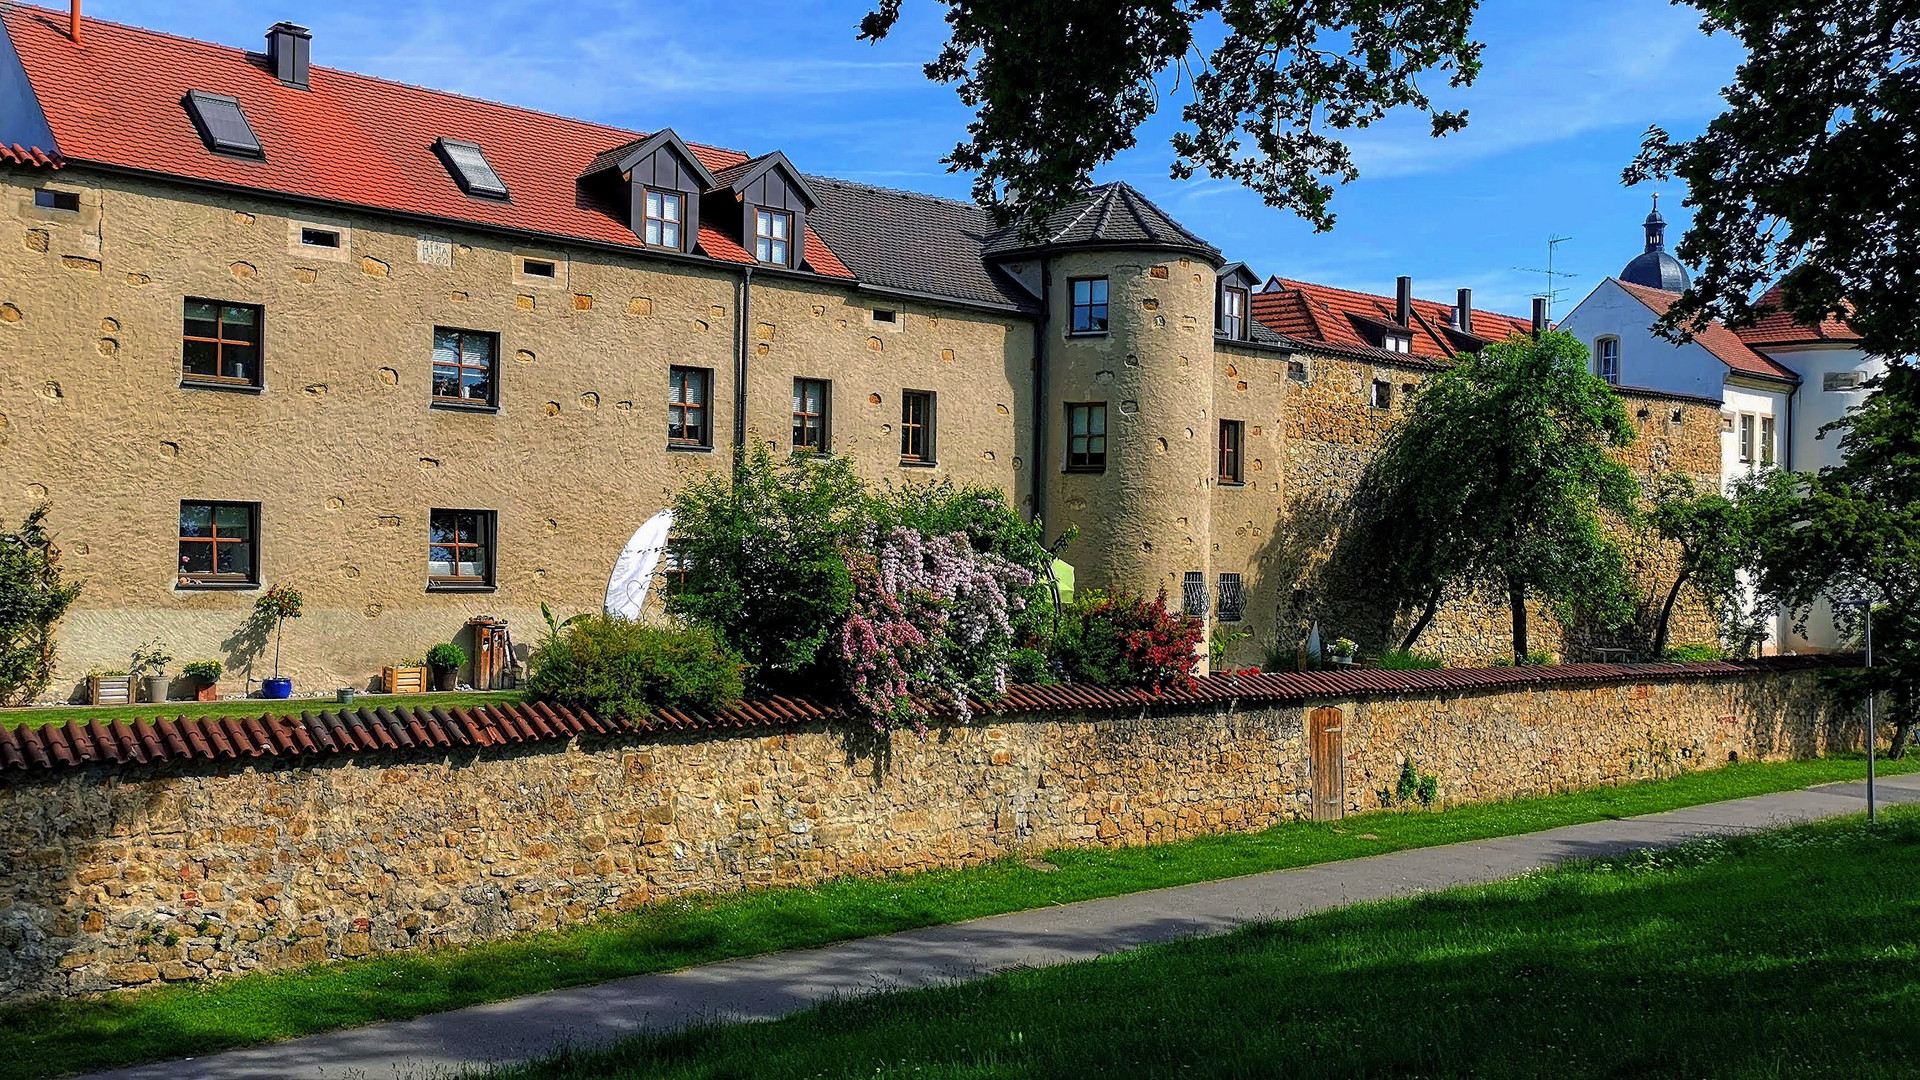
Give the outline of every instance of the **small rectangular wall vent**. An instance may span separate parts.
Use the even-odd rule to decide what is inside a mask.
[[[227,155],[258,158],[264,157],[262,146],[246,118],[237,98],[195,90],[189,92],[183,103],[207,147],[214,152]]]

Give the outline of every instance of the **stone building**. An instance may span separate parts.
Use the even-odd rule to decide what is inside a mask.
[[[76,691],[89,669],[120,667],[141,640],[242,665],[247,689],[262,675],[243,628],[255,597],[276,582],[301,588],[308,613],[287,629],[285,670],[303,691],[356,685],[491,616],[532,643],[542,601],[564,613],[599,607],[623,541],[690,476],[717,466],[747,440],[850,456],[876,482],[947,478],[1001,488],[1057,532],[1081,529],[1070,555],[1084,583],[1166,591],[1192,610],[1245,629],[1236,664],[1300,632],[1298,563],[1282,557],[1291,501],[1350,479],[1414,382],[1456,353],[1530,328],[1523,319],[1414,300],[1404,280],[1394,300],[1259,279],[1122,183],[1100,186],[1033,236],[1000,230],[978,206],[809,175],[778,151],[750,154],[494,104],[311,65],[311,35],[283,22],[256,53],[10,3],[0,20],[0,508],[10,519],[43,500],[82,596],[60,628],[60,692]],[[1447,640],[1462,658],[1498,652],[1498,615],[1464,615]],[[1649,414],[1668,439],[1693,398],[1652,395]]]

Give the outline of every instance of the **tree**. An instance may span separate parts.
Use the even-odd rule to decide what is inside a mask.
[[[1602,517],[1603,512],[1631,520],[1638,514],[1639,484],[1613,452],[1630,444],[1635,435],[1625,406],[1613,389],[1588,371],[1586,348],[1568,334],[1550,332],[1536,339],[1518,338],[1490,346],[1429,379],[1413,396],[1408,413],[1382,451],[1381,471],[1393,487],[1382,503],[1400,543],[1394,563],[1384,570],[1403,606],[1422,611],[1402,648],[1412,648],[1447,590],[1457,585],[1498,589],[1509,598],[1515,664],[1528,663],[1531,654],[1526,603],[1530,595],[1548,600],[1564,617],[1581,610],[1609,626],[1628,619],[1623,555]]]
[[[674,499],[675,542],[686,569],[685,581],[672,583],[665,593],[668,612],[691,623],[712,627],[729,647],[744,656],[762,686],[787,686],[808,676],[821,676],[822,649],[833,638],[849,610],[854,587],[841,550],[856,541],[865,525],[865,489],[848,459],[798,456],[777,465],[763,441],[754,440],[749,448],[737,449],[730,474],[709,473],[692,480]]]
[[[50,683],[57,654],[52,629],[79,595],[79,584],[63,582],[59,551],[44,523],[50,507],[42,505],[29,512],[17,531],[0,531],[0,703],[35,698]]]
[[[1465,127],[1467,113],[1437,109],[1417,81],[1426,71],[1444,71],[1451,87],[1470,85],[1480,70],[1481,45],[1468,36],[1478,0],[1305,0],[1293,4],[1253,0],[943,0],[950,37],[925,72],[929,80],[958,85],[959,99],[976,114],[968,135],[945,160],[951,168],[975,173],[974,197],[1009,220],[1016,212],[1035,225],[1078,195],[1095,168],[1135,145],[1137,128],[1158,109],[1161,77],[1174,65],[1192,90],[1183,128],[1174,138],[1172,175],[1183,180],[1199,170],[1246,184],[1274,207],[1294,210],[1324,231],[1332,226],[1330,181],[1349,182],[1358,175],[1347,147],[1333,132],[1365,128],[1401,106],[1427,113],[1436,138]],[[861,39],[884,39],[899,19],[903,0],[880,0],[861,23]],[[1207,58],[1196,54],[1195,28],[1218,14],[1225,37]]]
[[[1750,522],[1758,502],[1770,489],[1763,483],[1746,485],[1737,491],[1745,497],[1736,500],[1713,490],[1701,491],[1686,476],[1670,475],[1659,479],[1647,521],[1660,538],[1671,543],[1677,553],[1675,576],[1657,615],[1651,653],[1657,658],[1665,655],[1671,616],[1682,590],[1690,584],[1708,603],[1720,624],[1723,639],[1743,654],[1764,634],[1756,614],[1762,610],[1748,603],[1740,573],[1753,564],[1753,536]]]
[[[1770,479],[1776,494],[1755,517],[1761,597],[1792,612],[1801,629],[1823,601],[1831,605],[1837,628],[1845,635],[1861,636],[1867,609],[1872,611],[1876,667],[1835,672],[1830,679],[1848,696],[1857,700],[1871,692],[1887,695],[1895,756],[1902,752],[1920,715],[1920,371],[1902,364],[1891,369],[1884,386],[1844,418],[1823,429],[1822,436],[1839,432],[1843,461],[1814,475],[1779,475]]]
[[[1762,289],[1779,280],[1784,309],[1806,323],[1846,315],[1871,352],[1890,357],[1920,353],[1920,321],[1911,317],[1911,298],[1920,292],[1920,204],[1910,194],[1920,182],[1920,158],[1911,153],[1912,132],[1920,127],[1920,71],[1911,60],[1920,48],[1920,12],[1898,0],[1687,0],[1703,12],[1703,30],[1732,34],[1749,54],[1725,93],[1729,107],[1696,138],[1678,142],[1658,126],[1649,130],[1637,159],[1623,173],[1628,184],[1677,176],[1687,182],[1694,221],[1676,249],[1679,259],[1699,268],[1691,289],[1663,316],[1662,327],[1676,334],[1716,317],[1736,327],[1752,323]]]

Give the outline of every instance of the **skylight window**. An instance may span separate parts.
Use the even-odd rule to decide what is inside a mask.
[[[503,200],[508,198],[508,189],[488,161],[480,146],[472,143],[442,138],[435,143],[435,149],[462,190],[468,195]]]
[[[264,157],[261,145],[243,112],[237,98],[194,90],[189,92],[183,103],[203,140],[211,151],[222,154],[257,158]]]

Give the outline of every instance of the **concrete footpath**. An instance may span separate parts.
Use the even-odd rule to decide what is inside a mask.
[[[1621,820],[1602,821],[1510,837],[1414,850],[1021,912],[796,952],[780,953],[560,991],[211,1056],[99,1074],[117,1080],[198,1080],[377,1080],[447,1076],[467,1067],[527,1059],[567,1045],[588,1046],[701,1021],[773,1019],[839,997],[974,979],[1011,968],[1065,964],[1178,938],[1222,933],[1249,922],[1291,918],[1344,905],[1498,880],[1557,863],[1855,813],[1864,811],[1865,784],[1852,782],[1774,794]],[[1881,780],[1878,791],[1883,804],[1920,802],[1920,774]]]

